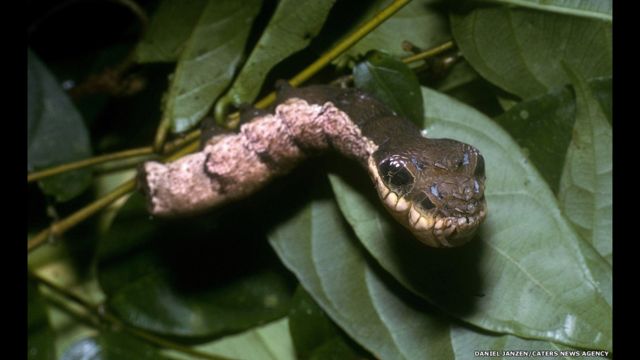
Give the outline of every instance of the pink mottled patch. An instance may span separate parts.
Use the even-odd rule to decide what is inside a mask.
[[[263,116],[241,126],[240,133],[214,137],[216,141],[209,141],[201,152],[186,156],[172,163],[165,165],[155,162],[147,162],[143,167],[143,182],[149,198],[150,212],[155,215],[168,216],[198,212],[251,194],[263,186],[274,177],[283,174],[305,156],[298,145],[313,149],[322,150],[333,146],[336,150],[365,164],[368,158],[377,148],[371,141],[362,135],[360,130],[347,115],[329,102],[322,105],[310,104],[301,99],[291,98],[276,107],[274,115]]]

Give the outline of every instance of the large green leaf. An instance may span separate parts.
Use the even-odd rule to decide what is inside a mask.
[[[214,102],[228,85],[234,74],[242,56],[253,20],[259,11],[261,3],[259,0],[223,0],[209,2],[200,13],[199,18],[182,51],[174,74],[171,81],[163,116],[170,124],[173,132],[184,132],[196,124],[208,111]]]
[[[612,129],[601,103],[596,99],[588,83],[578,75],[570,71],[576,94],[577,110],[575,127],[573,129],[573,136],[567,152],[567,158],[561,180],[559,196],[561,207],[580,235],[597,249],[600,254],[611,263],[612,259]]]
[[[208,3],[215,3],[215,0],[194,0],[184,1],[162,0],[154,13],[142,40],[138,44],[136,50],[136,60],[141,63],[160,62],[173,62],[178,60],[181,51],[184,47],[186,42],[193,31],[203,10]]]
[[[480,78],[477,72],[465,61],[461,61],[453,66],[443,79],[437,79],[436,83],[432,86],[437,90],[446,93],[454,92],[457,89],[463,88],[464,86],[476,81]]]
[[[579,93],[583,109],[577,113],[581,121],[576,123],[576,107],[572,91],[567,87],[560,88],[542,96],[530,99],[517,104],[495,120],[505,128],[516,140],[555,192],[559,191],[561,175],[564,186],[559,194],[561,209],[575,226],[578,233],[598,251],[607,261],[611,262],[612,241],[611,234],[611,171],[605,169],[611,162],[611,77],[593,79],[588,82],[588,86]]]
[[[553,88],[570,82],[563,69],[562,63],[566,62],[585,78],[604,76],[611,76],[612,67],[611,24],[607,22],[519,8],[497,7],[483,7],[464,14],[453,13],[451,17],[452,31],[458,45],[465,57],[483,77],[502,88],[524,99],[546,93]]]
[[[494,120],[499,124],[513,137],[527,155],[530,161],[534,164],[553,191],[557,194],[568,145],[571,140],[575,119],[575,103],[572,91],[567,87],[559,87],[547,93],[518,103]]]
[[[570,15],[612,21],[612,0],[480,0],[482,1],[500,3],[510,5],[530,8],[545,11],[553,12]]]
[[[609,123],[612,124],[612,77],[604,77],[600,78],[589,79],[589,85],[590,85],[592,94],[595,98],[600,103],[600,107]]]
[[[353,70],[354,81],[357,87],[366,91],[382,101],[394,111],[400,115],[412,121],[417,124],[421,124],[423,117],[423,100],[420,91],[420,85],[414,72],[403,62],[393,57],[381,52],[373,51],[368,54],[365,60],[359,63]]]
[[[55,359],[54,334],[49,322],[44,300],[41,295],[36,283],[29,279],[27,291],[27,324],[28,336],[27,340],[28,350],[28,360],[51,360]]]
[[[448,358],[453,355],[445,322],[424,304],[415,304],[392,293],[395,282],[371,266],[363,254],[348,226],[344,222],[334,201],[326,196],[316,197],[270,232],[269,239],[281,259],[295,274],[305,288],[322,307],[329,316],[355,340],[376,356],[385,359],[407,359]],[[311,187],[326,189],[326,185],[316,183]]]
[[[268,73],[273,67],[284,59],[307,46],[310,42],[320,31],[335,0],[281,0],[278,5],[269,23],[242,69],[232,87],[225,97],[236,105],[252,103],[260,91],[262,84]]]
[[[507,335],[491,334],[473,327],[467,327],[443,316],[423,301],[410,295],[368,258],[365,250],[357,244],[357,240],[348,226],[344,222],[334,201],[323,196],[314,196],[313,200],[272,231],[270,241],[283,260],[327,314],[355,340],[380,359],[408,359],[443,358],[474,359],[474,350],[489,349],[497,351],[511,350],[569,349],[565,346],[547,342],[526,340]],[[322,338],[330,337],[331,330],[326,328],[316,334]],[[323,187],[316,183],[314,189]],[[349,358],[344,353],[340,358]]]
[[[451,325],[451,337],[456,359],[476,359],[479,357],[495,357],[499,356],[503,359],[510,359],[518,357],[534,357],[538,359],[545,359],[552,360],[560,358],[587,358],[604,359],[611,355],[610,351],[590,349],[585,351],[593,351],[598,353],[588,354],[583,350],[570,348],[561,344],[536,340],[518,338],[514,336],[493,334],[475,331],[471,331],[466,327],[455,324]]]
[[[461,248],[442,251],[422,247],[388,216],[373,194],[366,179],[351,179],[334,175],[330,177],[341,209],[363,244],[382,266],[406,287],[454,316],[487,330],[509,333],[528,338],[544,339],[580,347],[611,349],[611,313],[610,296],[611,268],[589,247],[585,246],[561,214],[553,194],[522,152],[506,133],[477,111],[423,87],[427,128],[431,137],[448,137],[467,142],[479,148],[487,162],[487,197],[489,214],[475,241]]]
[[[107,305],[122,319],[132,325],[160,333],[189,337],[208,337],[243,330],[286,315],[292,291],[284,269],[273,264],[273,256],[264,238],[248,230],[230,236],[230,229],[243,228],[239,217],[218,219],[210,214],[202,217],[171,221],[151,220],[145,208],[145,201],[141,195],[135,193],[120,211],[106,235],[101,239],[98,254],[98,280],[107,297]],[[238,266],[240,260],[244,265]]]
[[[383,51],[397,57],[409,55],[402,48],[402,43],[407,40],[419,48],[426,49],[438,45],[446,41],[450,40],[451,36],[446,15],[438,10],[437,0],[413,0],[377,28],[368,34],[361,40],[342,55],[338,61],[343,62],[350,58],[356,58],[372,49]],[[390,1],[382,0],[377,0],[369,3],[367,10],[358,21],[352,21],[354,30],[364,22],[369,20],[380,11],[389,5]],[[364,6],[361,2],[355,6]]]
[[[28,100],[28,127],[27,148],[28,172],[86,158],[92,155],[88,132],[80,115],[53,75],[38,58],[33,52],[28,50]],[[90,184],[91,174],[87,169],[68,172],[40,181],[40,186],[45,193],[56,197],[57,201],[66,201],[81,193]]]
[[[354,349],[338,329],[327,316],[322,309],[302,287],[298,287],[294,295],[291,308],[289,314],[289,328],[296,351],[297,358],[310,359],[323,359],[328,358],[351,359],[358,359],[364,357],[359,353],[358,349]]]
[[[569,87],[562,87],[542,96],[518,103],[496,119],[517,141],[554,191],[558,194],[562,211],[576,227],[577,232],[611,263],[611,227],[611,170],[602,170],[611,164],[611,77],[593,79],[588,82],[588,86],[579,93],[583,109],[577,113],[581,121],[576,123],[576,106],[573,93]],[[558,193],[563,175],[562,192]]]

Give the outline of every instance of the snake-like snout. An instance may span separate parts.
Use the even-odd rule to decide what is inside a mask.
[[[484,199],[483,194],[483,186],[482,181],[472,177],[461,177],[438,184],[431,185],[431,192],[436,193],[441,201],[441,205],[439,211],[442,216],[449,216],[466,217],[474,215],[481,211]]]

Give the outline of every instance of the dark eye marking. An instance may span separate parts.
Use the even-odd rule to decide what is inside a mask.
[[[485,164],[484,159],[482,155],[478,154],[476,166],[474,171],[474,175],[477,177],[484,177],[485,175]]]
[[[425,210],[429,210],[435,208],[435,206],[428,197],[425,197],[420,203],[421,207]]]
[[[379,166],[379,170],[383,179],[385,183],[394,187],[403,187],[412,184],[414,181],[414,177],[409,171],[406,167],[404,161],[395,158],[391,158],[383,161]]]

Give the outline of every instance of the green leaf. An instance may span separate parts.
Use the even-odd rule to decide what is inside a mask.
[[[339,330],[326,315],[322,309],[302,287],[298,287],[294,295],[289,315],[289,328],[296,352],[297,358],[310,359],[314,358],[321,359],[331,358],[342,359],[358,359],[362,356],[346,342]]]
[[[500,3],[507,5],[517,6],[556,13],[589,18],[604,20],[612,22],[612,0],[483,0],[481,1]]]
[[[453,34],[457,44],[465,57],[483,77],[500,87],[525,99],[547,93],[553,88],[570,83],[560,63],[565,62],[586,78],[605,76],[611,76],[612,68],[611,23],[519,8],[495,7],[477,8],[467,14],[452,14],[451,21]]]
[[[288,319],[286,318],[261,326],[254,328],[239,334],[228,336],[207,344],[195,346],[195,349],[204,352],[231,359],[256,360],[293,360],[297,359],[289,333]],[[190,360],[194,358],[175,351],[168,351],[172,358]]]
[[[30,49],[28,55],[28,155],[28,168],[29,172],[86,158],[91,156],[91,148],[89,140],[89,135],[80,115],[53,75]],[[58,201],[66,201],[78,195],[87,188],[91,180],[91,174],[87,169],[68,172],[40,181],[39,185],[46,194],[55,196]]]
[[[136,60],[140,63],[163,62],[173,62],[178,60],[180,53],[189,37],[193,32],[199,17],[208,3],[213,3],[216,1],[208,0],[196,0],[184,1],[162,0],[152,17],[143,38],[138,44],[135,51]]]
[[[112,311],[129,324],[163,334],[190,337],[210,337],[246,329],[286,315],[292,292],[284,269],[272,265],[273,257],[264,238],[250,232],[240,233],[236,228],[242,228],[239,216],[217,218],[209,214],[201,217],[170,221],[150,220],[142,195],[136,194],[131,196],[114,221],[105,237],[100,240],[98,255],[98,280],[107,297],[107,304]],[[238,266],[240,260],[244,266]]]
[[[295,194],[305,205],[270,232],[270,241],[287,266],[294,272],[304,286],[329,316],[355,340],[364,346],[378,358],[402,359],[450,358],[473,358],[474,352],[481,349],[504,350],[568,349],[564,346],[542,341],[520,339],[513,336],[491,334],[443,316],[421,300],[411,296],[373,262],[369,258],[341,217],[334,201],[322,195],[315,195],[310,203],[307,196]],[[320,324],[317,334],[319,338],[329,338],[330,330]],[[311,189],[323,188],[321,184],[313,183]],[[290,317],[290,326],[293,332],[293,318]],[[311,327],[317,323],[309,319]],[[344,355],[337,358],[349,358]]]
[[[502,355],[501,359],[509,359],[519,357],[524,357],[521,352],[528,352],[529,356],[541,359],[545,359],[552,360],[560,357],[569,358],[574,358],[582,356],[584,358],[596,358],[603,359],[611,353],[606,351],[601,351],[599,356],[595,356],[583,354],[583,350],[574,349],[560,344],[538,340],[524,339],[508,335],[501,335],[472,331],[468,328],[455,324],[451,325],[451,337],[456,359],[467,359],[487,357],[495,357],[496,355],[479,356],[474,354],[479,351],[493,351]],[[513,352],[510,356],[507,352]]]
[[[451,36],[446,15],[438,11],[437,0],[413,0],[348,50],[337,61],[342,64],[350,58],[355,58],[372,50],[384,51],[392,56],[399,57],[409,55],[402,48],[402,43],[407,40],[419,48],[426,49],[436,46],[450,40]],[[359,22],[354,21],[352,31],[366,21],[370,20],[377,13],[389,5],[389,1],[383,0],[372,1]],[[359,2],[357,6],[363,6]]]
[[[366,259],[347,225],[343,220],[334,201],[320,194],[301,208],[271,231],[269,235],[270,242],[286,266],[293,271],[302,284],[329,316],[357,342],[379,358],[388,359],[452,358],[452,351],[445,322],[422,304],[410,302],[394,294],[395,282],[374,268]],[[326,188],[327,184],[315,183],[309,188],[316,189]],[[296,198],[307,198],[296,194]]]
[[[452,92],[481,78],[478,74],[466,61],[461,61],[453,66],[443,79],[439,80],[433,85],[435,89],[441,92],[448,93]]]
[[[365,179],[349,179],[334,175],[330,177],[340,208],[363,244],[382,266],[407,288],[458,318],[487,330],[564,343],[570,346],[611,349],[611,313],[610,296],[611,268],[588,247],[584,247],[582,242],[561,214],[552,193],[521,151],[506,133],[477,111],[423,87],[427,128],[431,137],[444,137],[456,139],[472,144],[482,152],[487,164],[487,185],[486,194],[489,212],[476,240],[465,246],[444,252],[421,246],[385,212]]]
[[[27,302],[28,358],[30,360],[51,360],[55,359],[55,352],[54,341],[55,335],[50,325],[47,314],[45,302],[40,293],[36,283],[29,279],[27,291]]]
[[[595,167],[597,161],[601,167],[608,162],[606,152],[611,152],[611,78],[593,79],[587,83],[589,109],[578,112],[583,121],[574,127],[576,115],[574,96],[568,87],[560,88],[540,97],[534,98],[520,103],[496,119],[515,139],[525,151],[551,187],[557,193],[561,183],[561,176],[565,176],[563,192],[559,193],[562,210],[576,227],[577,232],[603,256],[610,264],[611,260],[611,218],[611,171],[598,173]],[[578,179],[574,182],[570,169],[579,174]],[[597,131],[600,135],[594,140],[590,134]],[[585,190],[585,180],[591,190]],[[572,158],[567,157],[568,151]]]
[[[567,69],[576,91],[577,112],[575,125],[573,129],[573,136],[567,152],[567,160],[561,177],[559,198],[561,207],[576,230],[587,242],[594,246],[601,255],[610,263],[612,262],[612,129],[601,103],[595,97],[588,83],[571,69]]]
[[[195,125],[208,111],[214,102],[228,85],[232,78],[241,59],[252,23],[259,11],[261,3],[259,0],[222,0],[208,2],[201,12],[196,25],[189,37],[181,54],[174,74],[172,78],[163,117],[169,121],[172,131],[177,133],[186,131]]]
[[[411,120],[417,124],[421,124],[423,117],[423,102],[420,90],[420,85],[414,72],[403,62],[391,56],[377,51],[373,51],[368,54],[365,60],[354,67],[353,74],[356,87],[364,90],[371,94],[384,103],[401,116]]]
[[[320,31],[335,0],[281,0],[278,5],[269,23],[238,76],[232,87],[226,95],[235,105],[248,104],[253,102],[258,94],[264,80],[271,69],[277,64],[291,55],[306,47],[310,42]]]
[[[588,83],[591,89],[591,93],[600,104],[600,107],[610,125],[612,124],[612,77],[603,77],[599,78],[589,79]]]
[[[309,294],[302,287],[298,287],[294,295],[291,308],[289,314],[289,326],[291,335],[296,351],[297,356],[303,358],[309,358],[313,351],[332,339],[337,336],[337,329]]]
[[[159,354],[156,348],[126,333],[112,331],[104,329],[97,336],[81,339],[70,346],[61,356],[59,360],[154,360],[156,359],[163,360],[168,358]]]
[[[552,190],[557,194],[568,145],[571,140],[575,116],[575,103],[572,91],[566,87],[555,88],[550,92],[516,104],[507,111],[495,119],[514,139],[518,143],[529,159],[536,167]]]

